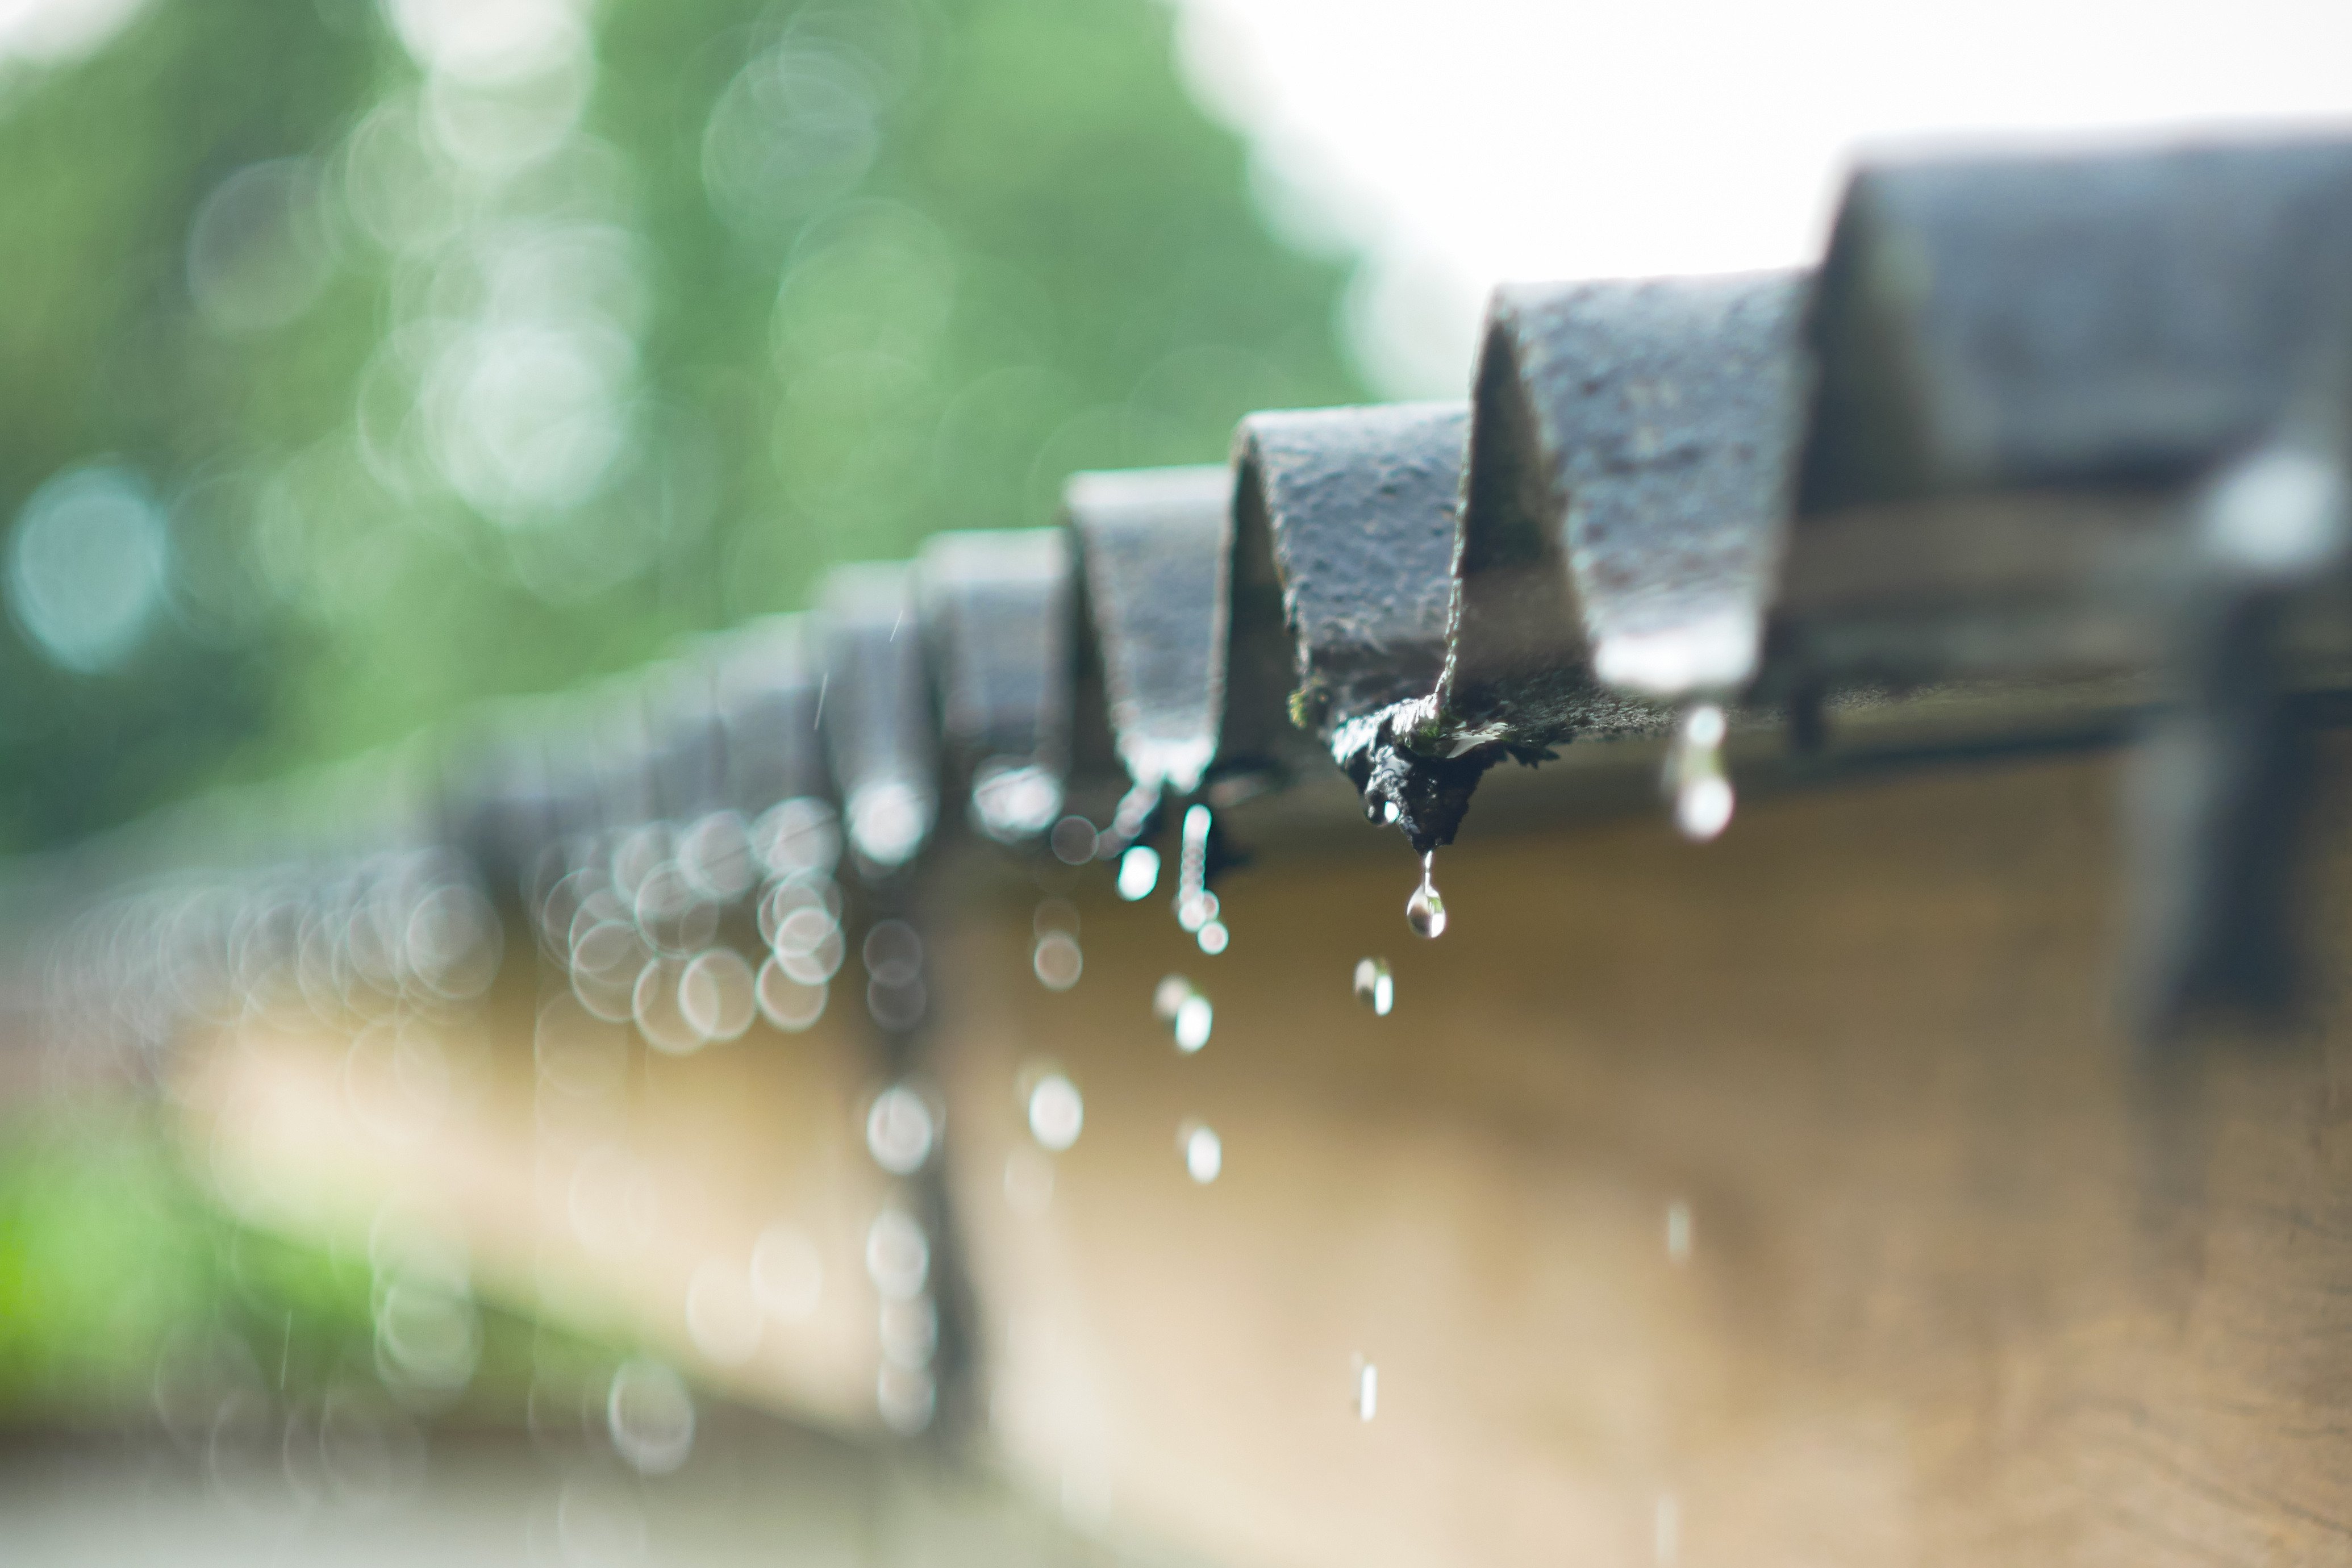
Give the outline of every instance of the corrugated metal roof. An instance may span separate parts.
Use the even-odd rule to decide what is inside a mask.
[[[1486,766],[1599,736],[1675,740],[1674,777],[1720,782],[1723,734],[1784,730],[1798,747],[1822,745],[1825,710],[1862,727],[1922,683],[1978,682],[1969,739],[2000,740],[2011,688],[2106,733],[2116,710],[2168,703],[2184,717],[2148,753],[2168,805],[2143,814],[2140,992],[2151,1030],[2206,1003],[2263,1001],[2277,986],[2238,952],[2291,847],[2266,833],[2293,691],[2338,684],[2352,646],[2345,571],[2344,451],[2352,373],[2352,141],[2288,138],[2202,148],[1870,163],[1854,174],[1822,272],[1508,287],[1496,294],[1470,404],[1252,414],[1227,465],[1073,478],[1057,532],[935,538],[919,565],[843,568],[813,616],[700,642],[627,691],[452,734],[442,837],[500,899],[635,826],[821,797],[839,811],[860,874],[887,884],[966,817],[1003,844],[1108,857],[1167,832],[1173,805],[1228,805],[1334,765],[1422,850],[1451,840]]]

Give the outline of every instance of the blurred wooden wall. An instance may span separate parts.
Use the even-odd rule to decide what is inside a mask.
[[[1325,861],[1276,857],[1221,885],[1233,950],[1204,959],[1159,909],[1088,903],[1084,984],[1056,998],[1026,980],[1021,910],[958,925],[951,1154],[977,1265],[1002,1442],[1040,1487],[1071,1489],[1121,1520],[1238,1563],[1357,1568],[1370,1564],[2159,1564],[2352,1562],[2352,1029],[2337,979],[2352,861],[2321,824],[2315,1016],[2290,1039],[2210,1041],[2159,1064],[2137,1054],[2114,1026],[2117,757],[1954,767],[1751,804],[1721,843],[1695,849],[1651,816],[1507,837],[1479,834],[1438,858],[1453,929],[1423,944],[1400,916],[1414,868],[1401,847]],[[1005,1162],[1029,1160],[1012,1085],[1029,1056],[1056,1057],[1084,1090],[1087,1121],[1039,1213],[1007,1203]],[[1166,972],[1185,973],[1214,996],[1215,1037],[1196,1058],[1176,1054],[1148,1006]],[[1393,961],[1396,1010],[1377,1019],[1350,997],[1349,971],[1367,953]],[[1217,1130],[1223,1172],[1197,1186],[1175,1148],[1185,1118]],[[1351,1365],[1379,1367],[1377,1417],[1356,1419]],[[2334,743],[2322,798],[2342,798],[2352,750]]]
[[[1654,814],[1528,829],[1496,811],[1438,859],[1453,928],[1424,944],[1401,915],[1418,868],[1391,835],[1353,828],[1328,849],[1259,829],[1256,863],[1220,883],[1232,950],[1203,956],[1155,898],[1122,905],[1098,875],[1080,885],[1084,980],[1055,995],[1030,973],[1034,883],[1005,868],[965,875],[937,904],[934,1063],[948,1110],[949,1178],[979,1300],[983,1458],[1093,1533],[1254,1568],[1430,1568],[1430,1564],[2128,1565],[2352,1563],[2352,1141],[2345,1123],[2352,1037],[2335,957],[2350,942],[2347,838],[2324,819],[2313,846],[2315,1011],[2285,1038],[2206,1041],[2154,1061],[2115,1027],[2113,948],[2124,896],[2116,821],[2119,755],[1938,767],[1751,801],[1721,843],[1687,847]],[[825,1027],[640,1062],[613,1131],[550,1119],[528,1089],[530,1006],[488,1019],[467,1109],[404,1150],[340,1117],[349,1042],[257,1034],[222,1043],[188,1096],[217,1167],[269,1192],[310,1170],[310,1226],[345,1225],[424,1171],[434,1200],[469,1226],[485,1279],[562,1289],[738,1396],[843,1431],[871,1431],[874,1299],[858,1258],[864,1225],[887,1194],[857,1135],[876,1072],[853,1025],[854,964]],[[751,1358],[719,1365],[699,1351],[685,1310],[695,1272],[782,1218],[822,1244],[829,1295],[804,1322],[769,1325]],[[583,1246],[570,1205],[582,1151],[618,1141],[665,1196],[643,1243],[614,1254]],[[1053,1066],[1084,1093],[1084,1134],[1059,1155],[1030,1138],[1020,1086]],[[1187,974],[1215,1004],[1210,1045],[1183,1057],[1150,1009],[1156,984]],[[1351,997],[1350,971],[1370,954],[1394,964],[1396,1009],[1377,1018]],[[1219,1134],[1223,1169],[1205,1186],[1187,1174],[1177,1136],[1194,1119]],[[2352,746],[2329,743],[2323,801],[2352,785]],[[1376,1418],[1356,1413],[1357,1359],[1378,1367]]]

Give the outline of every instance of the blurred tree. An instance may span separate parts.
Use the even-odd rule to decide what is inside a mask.
[[[1243,412],[1361,396],[1336,343],[1340,270],[1269,239],[1246,200],[1243,150],[1188,101],[1171,68],[1169,16],[1149,0],[155,0],[119,39],[85,63],[38,71],[0,61],[0,854],[68,840],[210,784],[362,752],[488,694],[562,689],[647,657],[677,635],[801,604],[831,563],[904,554],[932,529],[1043,524],[1073,468],[1217,459]],[[374,1352],[364,1268],[283,1251],[205,1215],[177,1161],[134,1128],[58,1135],[0,1125],[0,1415],[130,1410],[149,1399],[154,1357],[192,1321],[247,1363],[314,1390],[363,1368]],[[545,1358],[545,1342],[491,1313],[478,1393],[510,1404]]]
[[[0,519],[16,518],[32,492],[62,470],[111,456],[163,485],[198,485],[224,455],[300,440],[320,416],[319,399],[349,375],[352,337],[371,314],[356,290],[305,336],[230,346],[201,333],[187,309],[181,260],[196,202],[224,174],[246,163],[297,151],[327,137],[373,75],[372,49],[316,26],[273,26],[288,6],[247,4],[160,7],[122,45],[85,66],[37,78],[0,79]],[[89,830],[184,788],[232,747],[264,731],[298,647],[283,621],[224,592],[238,540],[192,516],[173,576],[182,612],[117,668],[78,674],[53,668],[20,636],[0,641],[0,847],[27,847]],[[253,70],[257,51],[273,60],[266,74]]]
[[[594,12],[540,0],[165,0],[89,63],[0,82],[0,488],[15,635],[0,637],[0,847],[29,847],[88,831],[216,777],[268,772],[393,740],[478,695],[559,688],[646,657],[676,635],[799,604],[828,563],[902,554],[931,529],[1040,524],[1072,468],[1218,458],[1244,411],[1360,396],[1333,326],[1342,269],[1281,248],[1249,207],[1241,147],[1191,104],[1171,68],[1170,17],[1154,0],[613,0]],[[121,550],[40,546],[97,538],[89,497],[165,520],[162,609],[145,621]],[[139,632],[92,668],[42,628],[79,614]]]

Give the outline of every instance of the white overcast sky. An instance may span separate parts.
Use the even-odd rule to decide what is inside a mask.
[[[1360,248],[1368,256],[1350,301],[1351,324],[1367,367],[1390,395],[1461,395],[1485,291],[1496,280],[1730,269],[1801,262],[1817,257],[1842,173],[1856,145],[2187,127],[2295,118],[2352,122],[2352,0],[1174,0],[1185,76],[1204,104],[1251,139],[1261,200],[1276,226],[1307,242]]]
[[[1349,330],[1377,386],[1393,395],[1460,394],[1484,297],[1494,281],[1725,269],[1799,263],[1816,257],[1842,171],[1856,145],[1991,134],[2012,136],[2325,117],[2352,125],[2352,0],[1166,0],[1175,8],[1183,71],[1202,104],[1250,138],[1260,199],[1275,226],[1303,245],[1365,258],[1349,302]],[[102,43],[151,0],[0,0],[0,58],[65,59]],[[470,0],[479,5],[531,8],[530,0]]]

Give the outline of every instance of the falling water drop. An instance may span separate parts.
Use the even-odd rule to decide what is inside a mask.
[[[1378,1391],[1378,1367],[1360,1354],[1353,1358],[1353,1405],[1359,1422],[1369,1423],[1374,1419],[1377,1411]]]
[[[1222,953],[1229,946],[1230,932],[1223,921],[1213,919],[1202,925],[1196,933],[1197,943],[1203,952],[1212,955]]]
[[[1446,930],[1447,917],[1443,900],[1433,883],[1433,851],[1424,854],[1423,879],[1409,899],[1406,910],[1409,924],[1417,934],[1433,941]]]
[[[1128,848],[1120,858],[1117,878],[1117,889],[1121,899],[1132,902],[1148,897],[1157,884],[1160,869],[1160,856],[1149,846],[1136,845]]]
[[[721,946],[704,951],[688,963],[680,978],[678,1004],[682,1017],[705,1040],[731,1041],[743,1036],[757,1016],[756,975],[749,963],[731,948]]]
[[[1692,1212],[1687,1202],[1678,1200],[1669,1204],[1666,1213],[1665,1234],[1665,1247],[1669,1260],[1677,1265],[1687,1263],[1691,1255],[1692,1244]]]
[[[794,1034],[813,1026],[824,1011],[828,987],[822,982],[810,985],[790,975],[780,958],[772,954],[764,963],[757,976],[757,999],[762,1013],[777,1029]]]
[[[920,1093],[904,1084],[888,1087],[873,1100],[866,1124],[868,1151],[878,1165],[894,1174],[906,1175],[919,1168],[930,1157],[937,1132],[937,1119]]]
[[[1075,936],[1064,931],[1048,931],[1038,938],[1033,952],[1033,970],[1041,984],[1050,991],[1065,992],[1076,985],[1083,972],[1083,952]]]
[[[1200,993],[1185,976],[1171,973],[1161,980],[1154,990],[1153,1007],[1156,1017],[1171,1030],[1179,1051],[1189,1056],[1204,1047],[1213,1029],[1213,1006],[1208,998]]]
[[[1354,972],[1353,989],[1357,1000],[1381,1016],[1387,1016],[1392,1008],[1394,996],[1392,973],[1387,961],[1377,957],[1368,957],[1359,961]],[[1438,917],[1442,925],[1442,908]]]
[[[1213,1006],[1206,996],[1195,993],[1185,1000],[1177,1010],[1172,1022],[1172,1032],[1178,1051],[1188,1055],[1196,1053],[1205,1047],[1212,1034],[1213,1023]]]
[[[1721,835],[1733,817],[1735,795],[1723,765],[1722,749],[1727,730],[1727,717],[1719,705],[1700,702],[1681,714],[1667,757],[1663,783],[1671,799],[1677,831],[1693,842],[1707,842]]]
[[[1074,815],[1064,816],[1054,827],[1049,837],[1049,845],[1056,858],[1067,865],[1083,865],[1095,858],[1100,843],[1100,834],[1087,818]]]
[[[1178,1012],[1187,999],[1196,993],[1190,980],[1180,974],[1169,974],[1155,986],[1153,996],[1153,1012],[1162,1024],[1172,1026]]]
[[[1078,1089],[1066,1077],[1055,1072],[1041,1078],[1031,1091],[1027,1107],[1028,1122],[1034,1138],[1045,1151],[1064,1152],[1076,1142],[1085,1121],[1083,1100]]]
[[[607,1420],[614,1446],[629,1466],[642,1474],[661,1475],[676,1470],[685,1462],[695,1437],[696,1412],[692,1395],[680,1377],[666,1365],[641,1359],[624,1363],[614,1373],[606,1400]]]
[[[1196,933],[1208,924],[1214,923],[1221,906],[1216,895],[1204,889],[1187,895],[1180,895],[1175,906],[1180,925],[1185,930]]]
[[[925,1289],[930,1261],[929,1238],[919,1222],[901,1208],[885,1207],[869,1225],[866,1244],[866,1260],[869,1278],[884,1300],[912,1300]]]
[[[1222,1142],[1217,1133],[1203,1123],[1189,1120],[1180,1125],[1178,1143],[1188,1174],[1198,1184],[1209,1184],[1217,1179],[1222,1170]]]

